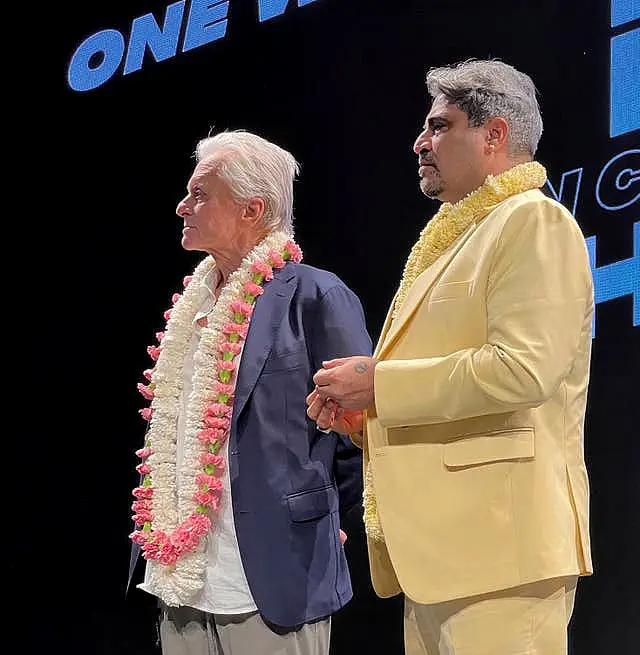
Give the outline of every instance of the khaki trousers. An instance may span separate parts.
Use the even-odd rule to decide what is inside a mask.
[[[429,605],[419,604],[406,597],[404,622],[406,655],[567,655],[567,630],[573,609],[577,579],[573,576],[546,580],[493,593]]]
[[[160,639],[163,655],[329,655],[329,647],[331,619],[327,618],[319,621],[294,628],[283,628],[266,623],[257,612],[238,615],[215,615],[187,607],[169,607],[160,601]]]

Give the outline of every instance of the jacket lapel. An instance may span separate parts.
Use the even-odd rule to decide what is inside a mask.
[[[297,278],[291,265],[274,272],[274,279],[264,284],[264,293],[257,300],[242,354],[236,385],[233,418],[235,424],[256,384],[261,371],[274,343],[276,330],[282,321],[296,287]]]
[[[385,323],[386,333],[384,329],[376,351],[376,357],[382,358],[396,341],[426,295],[451,261],[476,228],[476,223],[472,223],[462,235],[430,266],[417,277],[406,296],[401,309],[395,320],[390,320],[393,309],[393,302]]]

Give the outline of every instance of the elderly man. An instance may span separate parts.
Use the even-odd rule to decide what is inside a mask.
[[[588,520],[588,482],[583,453],[583,432],[590,360],[593,287],[583,234],[568,210],[539,191],[546,179],[545,169],[533,159],[543,128],[532,79],[503,62],[469,61],[428,71],[427,86],[433,103],[414,147],[422,192],[443,202],[412,249],[373,358],[353,357],[328,361],[314,377],[317,387],[308,398],[308,415],[320,425],[348,433],[364,447],[366,524],[373,585],[381,597],[405,592],[405,645],[408,655],[560,655],[567,652],[567,631],[578,576],[592,573]]]
[[[305,399],[313,387],[312,376],[324,360],[355,353],[371,355],[371,345],[359,299],[335,275],[300,263],[301,251],[292,238],[293,182],[299,167],[290,153],[250,132],[222,132],[199,142],[196,153],[197,163],[176,212],[183,222],[182,247],[209,253],[186,280],[182,294],[175,293],[165,329],[148,351],[154,363],[138,388],[151,404],[140,411],[148,423],[144,447],[139,450],[141,482],[134,492],[134,547],[129,582],[140,550],[147,561],[142,589],[160,598],[160,639],[164,655],[328,655],[331,614],[350,600],[352,593],[339,519],[360,501],[362,493],[362,453],[345,437],[333,432],[326,437],[306,415]]]

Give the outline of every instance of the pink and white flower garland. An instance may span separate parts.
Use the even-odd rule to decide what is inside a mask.
[[[212,257],[206,257],[190,277],[185,278],[183,294],[173,294],[173,307],[165,312],[166,331],[157,333],[158,344],[146,349],[156,365],[143,373],[149,384],[138,383],[139,392],[152,403],[139,412],[150,423],[143,448],[135,452],[142,461],[136,468],[142,476],[141,484],[134,489],[133,518],[137,528],[129,537],[141,546],[148,563],[147,578],[152,589],[169,605],[183,605],[203,587],[206,564],[206,536],[212,525],[213,514],[218,510],[223,489],[219,476],[223,473],[225,463],[219,452],[228,438],[232,420],[234,376],[257,298],[263,293],[263,285],[273,278],[273,270],[284,267],[287,261],[301,262],[302,252],[288,234],[274,231],[248,254],[223,288],[206,326],[202,328],[194,360],[193,389],[187,402],[182,466],[178,469],[176,462],[177,453],[176,432],[183,382],[184,360],[194,332],[193,322],[200,305],[200,286],[216,264]]]

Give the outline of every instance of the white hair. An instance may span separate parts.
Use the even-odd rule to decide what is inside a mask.
[[[241,202],[257,197],[263,198],[265,205],[263,224],[270,231],[281,230],[293,236],[293,183],[299,171],[299,165],[291,153],[259,136],[243,130],[224,131],[200,140],[196,147],[195,155],[198,162],[217,153],[223,154],[218,174],[228,185],[235,199]]]
[[[534,157],[543,129],[542,120],[536,94],[536,88],[530,77],[504,62],[495,60],[468,60],[449,66],[429,69],[426,79],[429,94],[433,98],[442,94],[449,101],[467,114],[470,126],[475,127],[482,125],[489,119],[495,117],[504,118],[509,125],[508,147],[511,155],[527,154]]]

